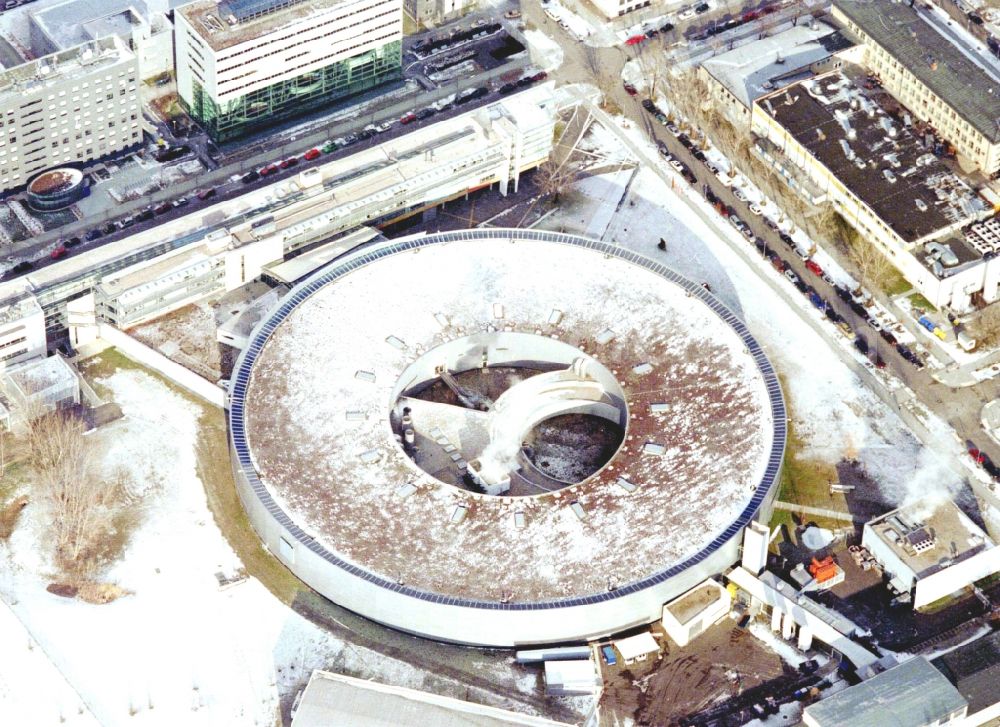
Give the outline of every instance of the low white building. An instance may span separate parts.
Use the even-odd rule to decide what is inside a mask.
[[[80,385],[76,372],[61,356],[55,355],[25,362],[5,370],[0,378],[0,384],[6,401],[4,405],[5,412],[0,415],[7,429],[20,430],[35,419],[55,411],[65,409],[80,403]]]
[[[918,503],[895,510],[864,524],[862,543],[884,570],[891,588],[901,594],[910,594],[914,609],[919,609],[957,592],[980,580],[1000,571],[1000,548],[950,500],[934,505]]]
[[[725,618],[731,608],[732,600],[729,591],[713,579],[709,579],[682,596],[664,605],[661,622],[667,634],[678,646],[683,647],[720,619]]]
[[[602,682],[594,661],[590,659],[584,660],[567,660],[545,661],[544,666],[544,675],[547,694],[555,696],[566,696],[595,694],[600,690]]]
[[[625,664],[629,665],[640,661],[644,661],[651,655],[659,653],[660,647],[650,631],[645,631],[629,637],[618,639],[613,642],[615,648],[621,656]]]

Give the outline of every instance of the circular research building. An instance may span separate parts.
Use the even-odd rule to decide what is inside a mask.
[[[35,209],[45,211],[62,209],[71,205],[80,200],[86,190],[83,173],[79,170],[72,168],[61,168],[44,172],[35,177],[27,186],[27,199],[30,206]]]
[[[254,330],[231,381],[229,408],[231,442],[238,488],[251,520],[270,550],[307,584],[344,607],[398,629],[451,642],[497,646],[554,643],[603,636],[660,618],[662,605],[737,561],[743,528],[752,520],[769,518],[785,444],[784,407],[774,371],[743,323],[701,287],[654,262],[613,245],[573,236],[528,230],[488,229],[418,236],[387,242],[335,261],[292,291]]]

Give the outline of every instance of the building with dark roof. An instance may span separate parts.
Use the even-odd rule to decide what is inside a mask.
[[[876,246],[921,294],[936,306],[967,310],[974,294],[980,293],[986,303],[999,298],[1000,268],[961,236],[961,230],[989,215],[984,202],[969,185],[938,158],[931,147],[906,124],[906,119],[888,112],[879,105],[876,98],[838,71],[799,82],[755,100],[750,129],[759,137],[758,146],[787,179],[805,179],[814,191],[813,203],[829,202],[862,237]]]
[[[964,41],[931,10],[924,9],[921,4],[863,0],[834,0],[833,15],[866,47],[865,64],[880,78],[886,90],[891,93],[918,118],[928,123],[954,146],[960,154],[988,174],[1000,170],[1000,73],[989,58],[976,56],[972,49],[959,46]]]
[[[968,711],[967,724],[986,724],[1000,716],[1000,632],[994,632],[977,640],[959,647],[933,660],[932,664],[953,684],[968,703]]]
[[[803,713],[803,723],[809,727],[928,727],[932,725],[962,724],[968,708],[966,701],[955,687],[924,657],[916,657],[857,685],[844,690],[806,707]]]

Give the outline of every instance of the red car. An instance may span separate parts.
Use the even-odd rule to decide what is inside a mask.
[[[640,44],[646,40],[645,35],[636,35],[630,37],[625,41],[625,45],[632,46]]]
[[[416,120],[416,114],[413,112],[408,112],[402,116],[399,120],[401,124],[405,125],[410,123]]]
[[[259,173],[261,177],[267,176],[274,173],[278,171],[278,166],[271,164],[259,170]]]
[[[298,157],[291,157],[284,160],[279,163],[280,168],[285,169],[289,168],[298,164]]]
[[[53,260],[57,260],[62,258],[68,255],[68,249],[63,245],[61,245],[56,248],[50,253],[50,258]]]
[[[626,92],[631,96],[637,95],[637,90],[632,84],[625,82],[623,86]]]
[[[808,269],[813,273],[818,276],[822,276],[823,272],[822,268],[816,263],[812,260],[808,260],[805,264]]]
[[[315,159],[319,157],[321,153],[319,149],[313,148],[304,153],[303,157],[306,161],[310,161]]]

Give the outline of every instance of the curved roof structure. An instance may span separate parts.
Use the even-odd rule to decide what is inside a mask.
[[[258,328],[237,366],[231,390],[230,417],[236,471],[247,487],[243,500],[278,523],[286,544],[293,539],[334,568],[416,599],[481,608],[550,608],[571,603],[614,600],[659,584],[706,558],[754,518],[775,484],[784,448],[784,406],[773,370],[743,324],[700,286],[639,255],[602,242],[530,230],[478,230],[416,237],[380,245],[336,262],[296,288]],[[445,484],[415,466],[394,435],[388,419],[403,376],[426,353],[473,335],[525,334],[566,343],[613,374],[624,396],[628,414],[624,442],[609,462],[590,478],[559,491],[525,498],[493,497]]]

